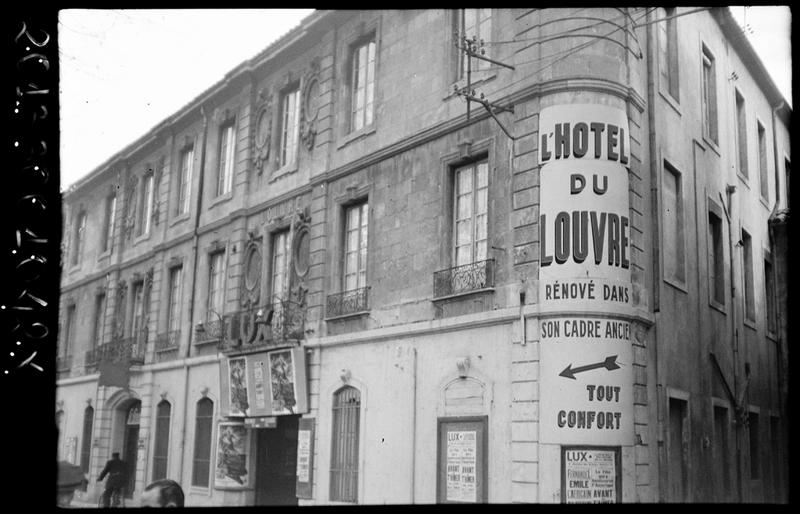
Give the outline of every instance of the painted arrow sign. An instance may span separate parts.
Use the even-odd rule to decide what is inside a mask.
[[[616,362],[617,354],[612,356],[608,357],[602,362],[573,368],[571,363],[558,375],[563,377],[575,380],[575,374],[587,371],[601,368],[605,368],[610,371],[621,368]]]

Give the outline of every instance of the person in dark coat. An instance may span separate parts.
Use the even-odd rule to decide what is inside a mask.
[[[104,468],[96,481],[100,482],[108,475],[103,494],[103,506],[107,508],[110,506],[110,501],[112,496],[116,491],[121,494],[126,481],[126,467],[125,462],[120,459],[118,451],[112,454],[112,459],[108,460]]]

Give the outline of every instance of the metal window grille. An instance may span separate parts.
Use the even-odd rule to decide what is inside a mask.
[[[153,465],[152,480],[162,479],[167,477],[168,447],[169,447],[169,431],[171,412],[171,405],[167,400],[162,400],[157,406],[157,412],[155,432],[155,440],[153,460]]]
[[[357,503],[358,491],[358,458],[360,403],[360,393],[357,389],[348,386],[341,389],[334,394],[333,405],[333,431],[330,491],[330,499],[334,501],[350,502]]]
[[[192,486],[208,487],[209,482],[209,477],[211,452],[213,413],[213,401],[207,398],[203,398],[197,402],[195,434],[195,444],[193,458],[193,463]]]

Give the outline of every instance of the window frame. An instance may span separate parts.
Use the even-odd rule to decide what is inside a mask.
[[[760,408],[750,405],[746,414],[748,415],[747,424],[748,431],[747,436],[748,458],[748,466],[749,472],[748,477],[750,481],[759,481],[763,480],[763,465],[761,442]],[[756,422],[755,427],[755,431],[753,431],[753,422],[754,418]],[[753,452],[754,447],[756,451]]]
[[[719,101],[717,73],[716,58],[705,42],[701,42],[700,62],[701,68],[701,95],[702,137],[712,148],[715,152],[719,154]],[[705,73],[708,67],[709,73]]]
[[[302,99],[301,89],[299,81],[295,81],[281,90],[279,97],[278,124],[278,132],[277,130],[278,143],[276,155],[279,175],[281,170],[287,170],[296,168],[299,162],[300,144],[301,103]],[[288,157],[287,144],[289,141],[287,127],[290,112],[287,103],[292,95],[296,99],[293,111],[294,121],[292,128],[292,155]]]
[[[734,87],[734,112],[736,123],[736,139],[735,137],[737,152],[737,172],[746,183],[749,179],[749,154],[748,141],[747,118],[747,103],[746,99],[739,88]],[[740,102],[741,98],[741,110],[739,106]]]
[[[232,118],[220,124],[218,142],[218,158],[216,188],[215,199],[232,193],[233,185],[233,176],[235,171],[236,151],[236,126],[235,119]]]
[[[774,261],[770,252],[764,251],[762,260],[763,264],[765,305],[765,332],[767,336],[774,339],[777,337],[778,325],[777,292],[777,284],[775,272]]]
[[[676,190],[675,195],[676,200],[675,209],[675,225],[676,271],[682,274],[670,274],[667,268],[668,260],[665,252],[661,252],[662,266],[661,272],[664,281],[685,293],[687,292],[686,240],[685,227],[685,210],[683,174],[671,160],[664,158],[662,162],[661,191],[661,208],[659,214],[661,221],[660,226],[662,237],[662,248],[666,248],[669,241],[666,226],[666,201],[665,197],[667,173],[675,177]]]
[[[79,464],[83,473],[86,475],[90,475],[91,469],[91,461],[92,439],[94,428],[94,421],[95,409],[90,405],[87,406],[84,410],[84,417],[83,421],[81,441],[80,460]],[[90,410],[92,415],[88,415]]]
[[[490,168],[488,154],[453,167],[451,176],[452,186],[452,207],[450,215],[451,235],[451,254],[450,259],[451,267],[471,264],[490,259],[490,223],[489,200],[491,187],[490,178]],[[471,261],[459,264],[457,249],[466,245],[458,245],[458,226],[459,218],[458,205],[459,196],[465,196],[459,194],[459,173],[471,168],[471,188],[469,194],[471,195],[470,216],[471,229],[470,234],[470,251]],[[477,217],[483,215],[485,218],[485,239],[479,239],[477,234],[478,228]],[[480,165],[485,165],[486,175],[486,187],[478,187],[478,174]],[[484,213],[477,213],[479,190],[486,190]],[[485,241],[486,248],[484,259],[477,260],[478,244]]]
[[[680,450],[682,467],[682,477],[684,481],[682,485],[683,498],[679,499],[671,498],[671,487],[667,487],[665,501],[670,502],[687,502],[691,496],[692,484],[692,479],[690,466],[691,460],[691,442],[692,438],[691,423],[691,397],[689,393],[669,387],[667,387],[666,409],[667,419],[665,424],[667,434],[665,438],[666,448],[666,467],[668,484],[671,479],[669,476],[670,464],[670,454],[672,454],[672,443],[669,430],[672,425],[672,413],[671,404],[673,400],[677,402],[683,402],[681,426],[681,438],[682,446]]]
[[[328,499],[333,502],[337,502],[349,504],[358,504],[363,489],[360,482],[363,476],[361,462],[362,450],[362,443],[361,439],[362,433],[364,395],[360,388],[347,384],[336,389],[331,396],[331,439],[328,484]],[[353,498],[343,499],[334,495],[334,486],[337,482],[334,478],[335,473],[341,469],[349,467],[347,461],[354,462],[355,470],[355,476],[354,483],[355,489]],[[337,420],[342,419],[342,415],[337,416],[337,408],[343,411],[343,407],[337,407],[337,398],[350,390],[355,391],[358,399],[358,406],[355,410],[356,420],[351,420],[342,427],[337,425]],[[342,452],[337,452],[341,440],[348,438],[347,428],[352,425],[354,430],[350,431],[350,440],[345,443],[354,448],[354,453],[349,455],[342,466],[337,466],[341,461],[337,460],[337,453],[343,453],[348,449],[347,445]],[[338,437],[343,427],[346,435]],[[350,469],[345,471],[354,472]]]
[[[348,108],[347,120],[348,134],[359,133],[370,130],[375,125],[377,71],[378,49],[376,34],[374,31],[359,38],[350,44],[348,48],[349,77],[348,98],[347,104]],[[367,61],[364,67],[365,80],[363,90],[364,98],[363,116],[358,116],[357,97],[360,88],[358,84],[360,65],[360,51],[365,48]],[[370,83],[372,87],[372,100],[370,104],[367,97]],[[373,49],[372,60],[369,59],[371,45]],[[356,119],[361,119],[361,125],[357,126]],[[366,107],[371,104],[371,110]],[[369,123],[366,122],[369,117]]]
[[[191,209],[191,197],[192,183],[194,171],[194,144],[190,143],[182,148],[179,153],[179,160],[177,178],[177,201],[175,215],[180,216],[188,215]]]
[[[740,236],[742,244],[742,285],[743,292],[742,296],[743,302],[744,324],[754,329],[757,317],[755,300],[754,277],[755,270],[754,268],[753,239],[748,230],[743,225],[740,232]]]
[[[150,234],[152,220],[154,197],[154,172],[148,171],[142,175],[142,178],[139,193],[139,204],[136,227],[136,234],[138,238],[144,238]]]
[[[73,346],[75,342],[76,335],[77,313],[77,303],[74,302],[67,304],[65,311],[65,327],[63,345],[59,354],[60,357],[68,357],[72,355]]]
[[[82,261],[82,254],[84,249],[87,220],[88,215],[86,209],[82,208],[79,211],[74,223],[74,228],[73,249],[71,257],[71,266],[76,267],[80,265]]]
[[[117,197],[116,192],[112,192],[105,197],[105,210],[103,230],[101,237],[101,255],[113,253],[113,243],[115,234],[116,210]]]
[[[168,333],[175,331],[181,332],[182,315],[180,298],[181,299],[183,284],[183,264],[178,264],[169,267],[167,276],[168,280],[167,285],[167,296],[165,318],[165,328]],[[175,277],[177,277],[177,293],[175,290]],[[173,320],[177,320],[177,327],[173,327]]]
[[[767,206],[769,202],[769,186],[768,182],[769,178],[769,157],[766,125],[762,123],[760,119],[756,116],[757,145],[758,151],[759,191],[759,199]]]
[[[663,8],[664,12],[663,18],[668,18],[664,24],[658,24],[659,73],[659,90],[676,109],[680,104],[680,53],[678,39],[677,19],[667,17],[677,15],[677,7]]]
[[[97,348],[103,344],[105,328],[105,315],[107,307],[107,296],[105,292],[102,292],[95,295],[93,327],[92,340],[91,339],[92,348]]]
[[[492,8],[463,8],[454,10],[452,25],[453,37],[462,34],[467,34],[466,25],[466,14],[468,10],[473,12],[476,19],[477,33],[471,33],[468,35],[477,35],[479,40],[482,39],[487,42],[492,40],[494,28],[497,25],[495,21],[496,14]],[[459,39],[456,50],[455,69],[455,83],[466,81],[466,63],[467,57],[460,49],[461,42]],[[472,73],[479,73],[482,75],[478,77],[472,76],[473,82],[478,82],[486,80],[496,74],[489,69],[492,65],[488,62],[479,59],[476,61],[477,67],[471,70]],[[482,15],[487,9],[490,15],[482,19]],[[486,29],[482,37],[481,29]]]
[[[720,484],[715,481],[714,486],[714,491],[717,496],[715,502],[727,502],[732,500],[732,496],[735,490],[735,486],[731,471],[734,467],[730,465],[735,461],[735,456],[732,451],[735,446],[735,442],[731,428],[732,420],[732,411],[730,402],[712,397],[711,400],[711,418],[712,432],[714,439],[712,454],[711,458],[718,464],[717,469],[720,475],[714,478],[722,478],[722,483]],[[723,427],[725,439],[724,444],[724,448],[721,448],[722,444],[718,437],[717,428],[717,411],[724,411],[724,420],[725,424]],[[721,457],[722,462],[717,462],[718,457]]]
[[[709,302],[711,306],[725,313],[727,301],[726,288],[727,280],[725,271],[726,267],[725,252],[725,246],[724,215],[720,206],[711,198],[707,198],[708,203],[706,220],[707,226],[708,261],[708,268]],[[713,215],[719,222],[719,248],[716,248],[714,233],[714,228],[711,219]],[[717,300],[716,294],[719,284],[722,301]],[[719,269],[716,269],[719,262]]]
[[[340,287],[341,292],[351,291],[367,287],[368,283],[369,241],[369,219],[370,215],[368,198],[365,197],[342,206],[343,221],[342,226],[341,276]],[[348,234],[351,232],[349,212],[358,209],[358,228],[351,231],[357,231],[357,241],[356,250],[350,250]],[[351,252],[356,254],[356,273],[348,273],[348,256]],[[354,274],[356,278],[356,286],[349,289],[347,278]],[[366,236],[362,239],[362,231],[366,227]],[[362,244],[364,252],[363,261],[361,256]],[[361,279],[362,273],[363,264],[363,285]]]
[[[288,226],[274,231],[270,235],[270,255],[269,296],[271,304],[275,306],[280,302],[288,299],[290,272],[289,264],[291,251],[291,242],[290,240],[291,230]],[[280,292],[276,292],[276,267],[277,269],[276,261],[279,255],[283,255],[282,276],[281,280],[283,286]],[[281,246],[283,250],[282,254],[278,254],[278,243],[279,239],[285,237],[284,243]]]
[[[190,482],[192,488],[200,489],[205,491],[209,490],[212,484],[213,469],[212,467],[214,452],[214,436],[215,402],[206,395],[195,403],[195,412],[194,445],[192,455],[192,474]],[[209,438],[207,447],[208,453],[207,459],[198,458],[198,451],[206,449],[206,447],[200,447],[202,441],[197,437],[201,427],[200,424],[201,420],[207,420],[208,426],[208,434]],[[198,478],[198,461],[207,461],[208,465],[205,480],[205,484],[197,483]],[[200,416],[200,407],[201,403],[205,405],[210,404],[211,411],[209,415]]]
[[[217,315],[224,316],[225,296],[225,257],[226,253],[224,249],[220,249],[212,252],[208,254],[208,270],[207,293],[205,318],[205,322],[214,322],[218,321]],[[219,259],[219,266],[215,269],[214,264],[216,259]],[[216,278],[219,282],[219,287],[217,288],[215,282]],[[217,295],[219,295],[219,302],[215,301]],[[215,317],[210,317],[215,313],[211,311],[216,311]],[[214,274],[216,269],[219,274]],[[215,309],[219,306],[219,310]]]
[[[169,437],[171,432],[172,416],[172,402],[164,398],[156,404],[155,413],[155,420],[153,434],[153,445],[152,464],[150,472],[151,481],[167,478],[169,474],[169,456],[170,450]],[[163,460],[164,472],[164,476],[157,476],[156,469],[159,459]],[[165,403],[169,410],[167,416],[163,416],[160,410]],[[163,439],[160,439],[161,431],[165,427],[162,423],[166,417],[166,432]],[[160,441],[163,446],[163,455],[160,451]]]

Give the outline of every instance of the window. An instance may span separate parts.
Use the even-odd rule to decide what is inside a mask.
[[[773,267],[771,261],[768,259],[764,259],[765,288],[767,317],[767,331],[770,333],[775,333],[777,329],[777,319],[775,291],[775,283]]]
[[[224,252],[218,252],[210,255],[209,276],[208,295],[208,299],[206,321],[218,321],[218,316],[223,315],[224,299],[224,264],[223,260],[224,256]]]
[[[454,259],[456,267],[488,259],[488,165],[487,160],[472,164],[456,169],[455,173],[454,202]]]
[[[167,313],[167,328],[168,332],[176,332],[180,330],[181,326],[181,313],[180,308],[181,304],[182,284],[182,266],[177,266],[170,269],[169,276],[169,285]]]
[[[234,123],[229,123],[221,128],[220,133],[219,158],[219,165],[217,187],[217,196],[225,194],[231,191],[235,155],[234,151],[235,147]]]
[[[103,230],[102,249],[103,252],[113,250],[113,242],[116,206],[116,194],[113,193],[106,198],[105,204],[106,210]]]
[[[730,475],[731,463],[730,450],[728,408],[721,406],[714,406],[713,410],[715,442],[714,447],[714,459],[716,463],[715,467],[719,475],[719,494],[718,501],[723,502],[727,501],[732,491]]]
[[[746,177],[748,176],[747,137],[745,100],[737,89],[735,92],[736,110],[737,137],[738,155],[738,160],[739,172]]]
[[[351,108],[350,113],[350,131],[357,131],[373,123],[375,73],[375,57],[376,45],[374,39],[354,48],[352,54]]]
[[[685,279],[685,275],[683,206],[681,174],[665,161],[664,165],[662,201],[663,205],[664,259],[665,277],[683,283]]]
[[[753,281],[753,267],[752,240],[749,234],[742,229],[741,238],[743,253],[743,266],[745,309],[745,318],[751,321],[755,321],[755,313]]]
[[[703,45],[702,54],[702,61],[703,65],[702,74],[702,103],[703,125],[703,135],[718,145],[717,112],[716,75],[714,58],[706,47]]]
[[[358,478],[360,398],[360,394],[358,390],[350,386],[346,386],[336,392],[333,398],[333,418],[331,464],[330,497],[331,501],[357,502],[358,496]]]
[[[149,173],[144,176],[141,190],[138,226],[138,231],[137,235],[143,235],[149,233],[150,224],[152,215],[153,193],[153,173]]]
[[[491,29],[492,9],[487,8],[483,9],[461,9],[456,11],[455,22],[455,33],[465,36],[470,39],[477,38],[479,43],[481,39],[486,43],[491,42]],[[467,72],[467,56],[463,51],[459,51],[458,78],[466,77]],[[473,58],[470,65],[473,72],[487,69],[491,64],[487,61]],[[463,46],[463,39],[459,41],[459,47]]]
[[[92,441],[94,410],[94,408],[88,405],[84,411],[84,417],[82,438],[81,445],[80,466],[83,473],[88,475],[90,468],[90,462]],[[86,490],[83,484],[82,490]]]
[[[688,402],[684,400],[675,398],[669,398],[668,456],[668,502],[683,502],[687,500],[688,484],[688,439],[687,420]]]
[[[213,401],[208,398],[203,398],[197,402],[196,407],[195,441],[193,457],[193,461],[192,486],[209,487],[209,478],[213,423]]]
[[[659,63],[662,86],[674,100],[679,101],[679,72],[677,20],[671,17],[676,15],[676,8],[665,8],[662,18],[666,18],[666,23],[661,23],[657,24],[659,32],[659,44],[660,56]]]
[[[761,196],[765,201],[769,201],[768,194],[768,175],[766,131],[763,125],[757,121],[758,143],[759,171],[760,183],[760,192]]]
[[[71,263],[73,265],[77,265],[81,258],[85,239],[86,221],[87,216],[85,211],[81,211],[76,218],[73,249]]]
[[[289,270],[288,266],[289,254],[289,230],[274,233],[272,241],[272,274],[271,276],[272,302],[276,304],[285,299],[288,288]]]
[[[178,176],[178,200],[177,215],[189,212],[191,192],[192,174],[194,156],[192,146],[181,152],[180,159],[180,168]]]
[[[95,296],[95,301],[94,322],[92,343],[94,348],[102,344],[105,320],[106,296],[104,292]]]
[[[790,171],[791,167],[789,159],[785,159],[785,186],[786,204],[786,208],[790,208]]]
[[[299,88],[295,88],[285,93],[282,98],[281,121],[279,166],[281,167],[293,164],[296,160],[298,148],[300,113],[300,93]]]
[[[725,301],[724,280],[724,256],[723,243],[722,220],[714,212],[709,212],[709,240],[708,244],[709,258],[709,279],[711,284],[713,301],[724,305]]]
[[[153,468],[151,480],[156,480],[166,478],[167,476],[168,452],[169,448],[169,435],[171,411],[171,405],[167,400],[163,400],[157,404],[156,415],[155,438],[153,458]]]
[[[144,318],[145,314],[144,309],[144,282],[138,282],[133,285],[133,307],[131,321],[131,337],[138,337],[144,326]]]
[[[65,332],[61,357],[65,357],[71,355],[72,347],[75,337],[75,326],[76,304],[68,305],[66,311]]]
[[[750,463],[750,479],[754,480],[762,478],[761,477],[760,444],[759,437],[759,413],[751,411],[748,415],[748,429],[749,441]]]
[[[366,287],[366,273],[368,226],[368,202],[358,204],[347,207],[345,211],[346,222],[344,264],[344,291]]]

